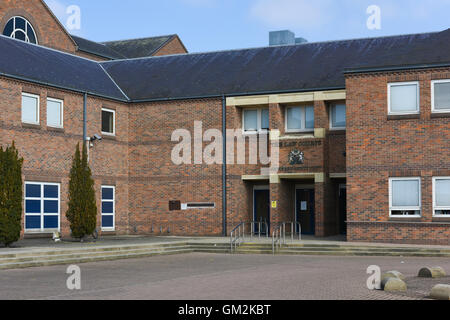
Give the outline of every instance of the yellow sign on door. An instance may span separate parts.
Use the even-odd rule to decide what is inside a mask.
[[[277,201],[272,201],[272,208],[275,209],[277,208]]]

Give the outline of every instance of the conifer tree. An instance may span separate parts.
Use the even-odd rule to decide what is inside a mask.
[[[20,158],[17,150],[13,141],[12,146],[8,146],[4,151],[3,147],[0,147],[0,242],[7,246],[19,240],[22,226],[22,208],[23,193],[22,172],[23,158]]]
[[[93,234],[96,228],[97,210],[95,195],[94,182],[88,161],[87,148],[84,143],[81,155],[80,154],[79,144],[78,143],[75,153],[70,174],[69,189],[69,196],[68,209],[66,213],[66,217],[70,223],[72,237],[82,239],[87,235]]]

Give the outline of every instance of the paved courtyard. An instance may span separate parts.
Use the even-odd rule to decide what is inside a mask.
[[[216,300],[265,299],[285,300],[294,299],[406,299],[423,298],[436,281],[419,282],[415,277],[420,267],[428,265],[432,266],[439,265],[450,271],[450,259],[444,258],[351,257],[289,256],[206,254],[195,253],[169,256],[158,256],[149,258],[80,264],[81,270],[81,291],[71,291],[66,288],[67,266],[58,266],[0,271],[0,299],[182,299],[197,300],[212,299]],[[369,291],[366,287],[367,274],[366,270],[369,265],[379,265],[383,271],[399,270],[407,276],[411,289],[406,295],[390,294],[379,291]],[[440,279],[439,283],[450,283],[450,278]]]

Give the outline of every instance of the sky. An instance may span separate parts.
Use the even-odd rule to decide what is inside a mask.
[[[178,34],[190,52],[199,52],[268,46],[268,31],[289,30],[311,42],[439,31],[450,29],[450,0],[157,0],[45,0],[58,18],[65,26],[73,26],[73,14],[67,14],[67,10],[72,4],[80,8],[80,29],[69,30],[70,33],[95,41],[110,41],[173,34]],[[380,9],[378,16],[373,16],[374,11],[367,12],[368,7],[374,5]],[[376,29],[367,27],[367,20],[379,22]]]

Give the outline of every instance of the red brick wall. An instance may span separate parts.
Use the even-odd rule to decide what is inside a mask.
[[[188,53],[186,49],[179,38],[175,37],[167,43],[154,54],[152,55],[155,56],[173,55],[176,54],[183,54]]]
[[[69,226],[65,216],[67,205],[68,179],[76,144],[82,142],[83,128],[83,96],[76,94],[0,78],[0,145],[4,146],[14,141],[24,161],[23,169],[24,181],[47,182],[56,182],[61,183],[61,223],[63,235],[69,235]],[[95,181],[96,193],[99,211],[98,226],[100,226],[100,203],[101,191],[100,186],[104,184],[116,186],[116,225],[117,233],[124,234],[128,233],[128,151],[127,139],[128,133],[128,115],[126,106],[115,102],[89,97],[87,102],[88,110],[87,132],[89,136],[101,133],[101,108],[105,106],[116,110],[116,137],[112,139],[105,139],[100,142],[96,142],[94,148],[90,150],[90,163]],[[22,124],[21,117],[21,96],[22,92],[40,95],[40,125],[34,126]],[[64,129],[54,129],[46,127],[46,97],[64,99]]]
[[[431,80],[437,79],[450,78],[450,69],[412,71],[353,75],[347,77],[347,146],[348,198],[348,219],[352,222],[349,226],[349,240],[392,242],[416,242],[450,244],[450,226],[432,216],[432,192],[431,188],[433,176],[448,176],[450,165],[450,118],[443,116],[436,118],[431,113]],[[418,219],[389,219],[389,191],[388,182],[390,177],[422,177],[422,217]],[[398,81],[420,81],[420,114],[417,118],[409,119],[388,118],[387,109],[387,84]]]
[[[13,16],[21,16],[27,19],[32,25],[37,35],[38,41],[40,45],[68,52],[75,53],[76,49],[76,45],[67,33],[64,28],[42,2],[41,0],[8,0],[6,1],[0,1],[0,33],[2,33],[5,26],[9,19]]]

